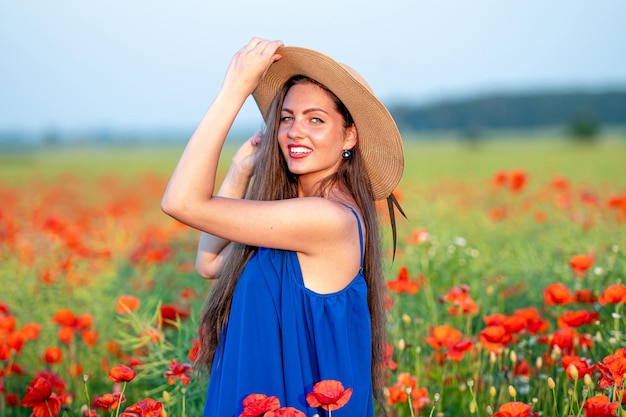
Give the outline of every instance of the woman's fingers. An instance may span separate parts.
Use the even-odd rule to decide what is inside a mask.
[[[256,146],[260,143],[261,139],[261,132],[256,132],[252,137],[250,140],[252,145]]]

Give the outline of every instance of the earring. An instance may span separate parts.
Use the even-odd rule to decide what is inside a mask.
[[[349,159],[351,156],[351,150],[347,149],[342,152],[342,157],[345,159]]]

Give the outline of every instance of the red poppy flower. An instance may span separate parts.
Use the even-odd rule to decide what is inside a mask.
[[[0,317],[6,317],[11,315],[10,311],[10,307],[4,302],[0,302]]]
[[[506,171],[504,170],[499,170],[493,175],[492,180],[492,182],[495,187],[500,188],[506,186],[506,185],[508,181],[508,175]]]
[[[568,327],[557,329],[550,338],[540,338],[539,341],[549,343],[551,348],[557,346],[562,350],[564,355],[575,353],[576,347],[590,348],[593,344],[593,340],[590,335],[578,333],[574,328]]]
[[[552,183],[552,187],[560,191],[565,191],[569,189],[569,182],[565,177],[559,176],[557,176],[553,178]]]
[[[509,187],[512,191],[517,192],[521,191],[527,183],[527,176],[526,172],[520,169],[514,169],[509,172]]]
[[[568,287],[561,283],[554,283],[545,287],[543,295],[544,303],[547,305],[559,305],[568,304],[573,301],[573,297]]]
[[[306,416],[303,412],[296,409],[292,407],[285,407],[272,411],[267,412],[269,413],[264,414],[264,417],[306,417]]]
[[[601,305],[622,303],[626,303],[626,285],[622,284],[613,284],[606,288],[603,292],[598,299],[598,301]]]
[[[16,319],[14,316],[8,315],[10,316],[0,316],[0,335],[7,335],[13,333],[16,327]]]
[[[592,290],[588,289],[580,289],[575,292],[574,296],[575,302],[582,304],[593,304],[597,301],[595,296]]]
[[[313,391],[306,395],[306,402],[312,407],[321,407],[326,410],[336,410],[344,406],[349,400],[352,394],[352,388],[344,389],[343,385],[339,381],[333,380],[324,380],[314,384]]]
[[[513,372],[514,376],[530,376],[531,374],[530,368],[527,360],[523,359],[519,360],[518,359],[516,363],[515,363]]]
[[[619,402],[611,402],[607,396],[603,395],[597,395],[586,400],[583,406],[585,411],[584,416],[587,417],[603,417],[614,416],[619,406]]]
[[[393,351],[394,347],[392,344],[385,342],[384,357],[383,367],[385,366],[392,370],[393,370],[397,369],[398,365],[397,364],[393,359]]]
[[[37,379],[42,378],[48,381],[51,386],[53,391],[58,392],[62,392],[66,390],[67,385],[62,377],[57,374],[53,372],[48,370],[46,370],[37,372],[31,384],[33,384]]]
[[[60,342],[64,344],[68,344],[69,345],[74,339],[75,332],[74,331],[72,327],[66,326],[62,326],[57,332],[57,336]]]
[[[61,348],[56,346],[52,346],[54,347],[47,347],[44,353],[43,360],[48,364],[54,364],[62,362],[63,358],[63,353]]]
[[[448,348],[454,345],[462,340],[462,333],[458,330],[450,326],[445,325],[441,325],[430,329],[430,335],[425,338],[425,341],[434,349]]]
[[[414,244],[420,244],[428,240],[430,236],[427,230],[423,229],[419,229],[412,232],[409,238],[409,243]]]
[[[614,386],[620,389],[623,387],[623,376],[626,375],[626,348],[619,348],[614,354],[606,356],[601,363],[597,363],[598,370],[600,371],[601,375],[598,385],[602,388],[609,388]]]
[[[400,372],[397,377],[397,381],[401,386],[405,388],[409,388],[412,390],[416,388],[417,386],[417,378],[413,376],[408,372]]]
[[[408,394],[405,389],[399,382],[389,387],[386,387],[386,393],[387,401],[388,405],[392,406],[398,403],[402,403],[407,402],[408,398]]]
[[[574,256],[570,259],[569,264],[576,276],[580,277],[585,275],[586,273],[592,265],[594,261],[593,257],[589,255],[585,254],[579,254]]]
[[[18,331],[22,340],[27,341],[34,341],[38,339],[42,326],[37,323],[30,322],[21,327]]]
[[[93,348],[97,343],[99,338],[99,334],[97,330],[85,330],[81,335],[81,337],[86,346],[91,347]]]
[[[19,394],[7,392],[4,395],[6,403],[7,406],[10,407],[14,408],[19,406],[20,402],[18,395]]]
[[[183,319],[188,318],[191,312],[189,308],[184,309],[179,309],[176,305],[172,304],[163,304],[160,308],[160,324],[164,327],[174,327],[177,322]]]
[[[161,417],[163,414],[163,406],[161,402],[153,400],[149,397],[126,408],[123,413],[120,414],[120,417]]]
[[[84,374],[84,369],[82,365],[78,363],[74,364],[71,364],[68,368],[68,373],[72,376],[76,378],[81,378]]]
[[[452,315],[463,315],[461,314],[476,315],[479,311],[479,307],[470,296],[469,293],[470,288],[466,285],[458,285],[460,286],[455,286],[450,289],[447,294],[439,299],[440,302],[448,302],[452,303],[452,306],[448,308],[448,312]]]
[[[134,265],[139,265],[144,263],[149,264],[158,264],[163,263],[171,258],[174,252],[174,251],[171,247],[164,244],[141,243],[137,248],[133,250],[130,256],[130,262]]]
[[[175,379],[178,378],[182,384],[187,385],[191,382],[191,376],[188,374],[193,371],[193,366],[187,363],[182,363],[171,359],[170,365],[170,369],[164,373],[164,377],[168,378],[168,384],[172,386],[175,382]]]
[[[52,387],[49,381],[44,378],[36,378],[30,385],[26,387],[26,392],[21,402],[22,406],[30,408],[33,410],[31,416],[36,417],[43,417],[56,416],[60,413],[61,403],[60,399],[52,391]]]
[[[498,325],[504,327],[507,333],[511,334],[520,332],[526,328],[526,321],[524,317],[520,315],[515,315],[509,316],[497,313],[492,315],[483,317],[483,320],[487,326],[494,326]]]
[[[94,319],[92,315],[88,313],[84,313],[84,314],[79,315],[76,319],[75,327],[80,331],[85,330],[91,328],[94,322]]]
[[[457,343],[450,347],[446,352],[446,357],[451,360],[456,361],[460,361],[464,358],[464,353],[469,351],[475,346],[472,342],[468,340],[464,340]]]
[[[532,406],[519,402],[510,402],[501,405],[498,411],[492,417],[529,417],[534,416],[537,414],[532,412]]]
[[[574,379],[570,374],[570,367],[571,365],[575,366],[578,373],[578,378],[579,380],[583,379],[584,375],[591,374],[595,369],[595,365],[591,365],[585,360],[575,355],[566,355],[561,358],[561,362],[563,367],[566,371],[568,378],[573,381]]]
[[[243,401],[244,410],[239,417],[257,417],[266,416],[266,413],[276,410],[280,408],[280,402],[278,398],[274,396],[269,397],[263,394],[249,394]]]
[[[139,308],[140,302],[139,298],[131,295],[122,295],[118,297],[116,305],[116,312],[122,315],[130,313],[135,311]]]
[[[526,330],[532,334],[536,334],[544,332],[549,329],[549,323],[546,319],[541,318],[537,309],[533,307],[529,307],[527,308],[519,309],[514,312],[514,316],[523,318],[526,324]]]
[[[64,326],[73,327],[76,322],[76,317],[74,313],[69,309],[58,309],[52,319],[53,322],[59,325]]]
[[[398,276],[396,280],[388,281],[387,284],[388,289],[397,293],[406,293],[413,294],[417,292],[420,287],[418,283],[409,279],[409,274],[407,266],[402,266],[398,272]]]
[[[505,345],[511,342],[512,338],[510,334],[506,330],[503,326],[488,326],[480,332],[479,336],[481,342],[482,348],[488,351],[497,353],[504,349]]]
[[[192,346],[189,351],[187,355],[188,360],[192,363],[195,362],[199,354],[200,348],[200,341],[197,337],[191,340],[191,342]]]
[[[120,393],[108,393],[101,396],[97,397],[93,400],[93,406],[103,410],[117,410],[121,404],[125,402],[126,398]]]
[[[589,324],[598,319],[599,315],[597,312],[591,312],[584,310],[578,310],[576,311],[568,311],[560,316],[557,321],[558,327],[578,327],[587,324]]]
[[[126,382],[132,381],[136,376],[136,372],[132,369],[124,365],[118,364],[113,367],[109,372],[109,379],[117,383]]]
[[[428,392],[426,388],[418,388],[411,391],[412,404],[412,408],[417,411],[416,414],[426,405],[430,403],[430,399],[428,395]]]
[[[499,207],[494,207],[490,209],[487,213],[488,218],[493,221],[497,222],[501,221],[506,218],[507,214],[507,208],[504,206],[497,206]]]

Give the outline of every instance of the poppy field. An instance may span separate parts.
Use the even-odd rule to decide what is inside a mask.
[[[626,373],[626,282],[626,143],[621,137],[606,138],[592,146],[575,145],[555,138],[536,137],[480,143],[470,147],[452,141],[406,142],[406,171],[396,195],[408,219],[396,213],[397,245],[394,260],[387,208],[380,206],[387,276],[388,345],[385,366],[388,378],[378,415],[404,416],[608,416],[625,414],[624,377]],[[107,149],[83,148],[0,155],[0,416],[198,416],[202,411],[208,377],[193,370],[199,312],[212,284],[194,273],[197,233],[160,212],[159,203],[167,181],[183,147]],[[332,380],[320,382],[305,399],[323,415],[338,414],[350,398],[351,388]],[[253,392],[244,402],[242,416],[299,416],[297,405],[276,403],[276,398]]]

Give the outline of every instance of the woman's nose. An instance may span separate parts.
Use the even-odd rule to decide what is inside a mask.
[[[294,119],[289,128],[287,134],[288,132],[288,137],[293,138],[291,139],[301,138],[304,136],[303,129],[301,122],[295,119]]]

